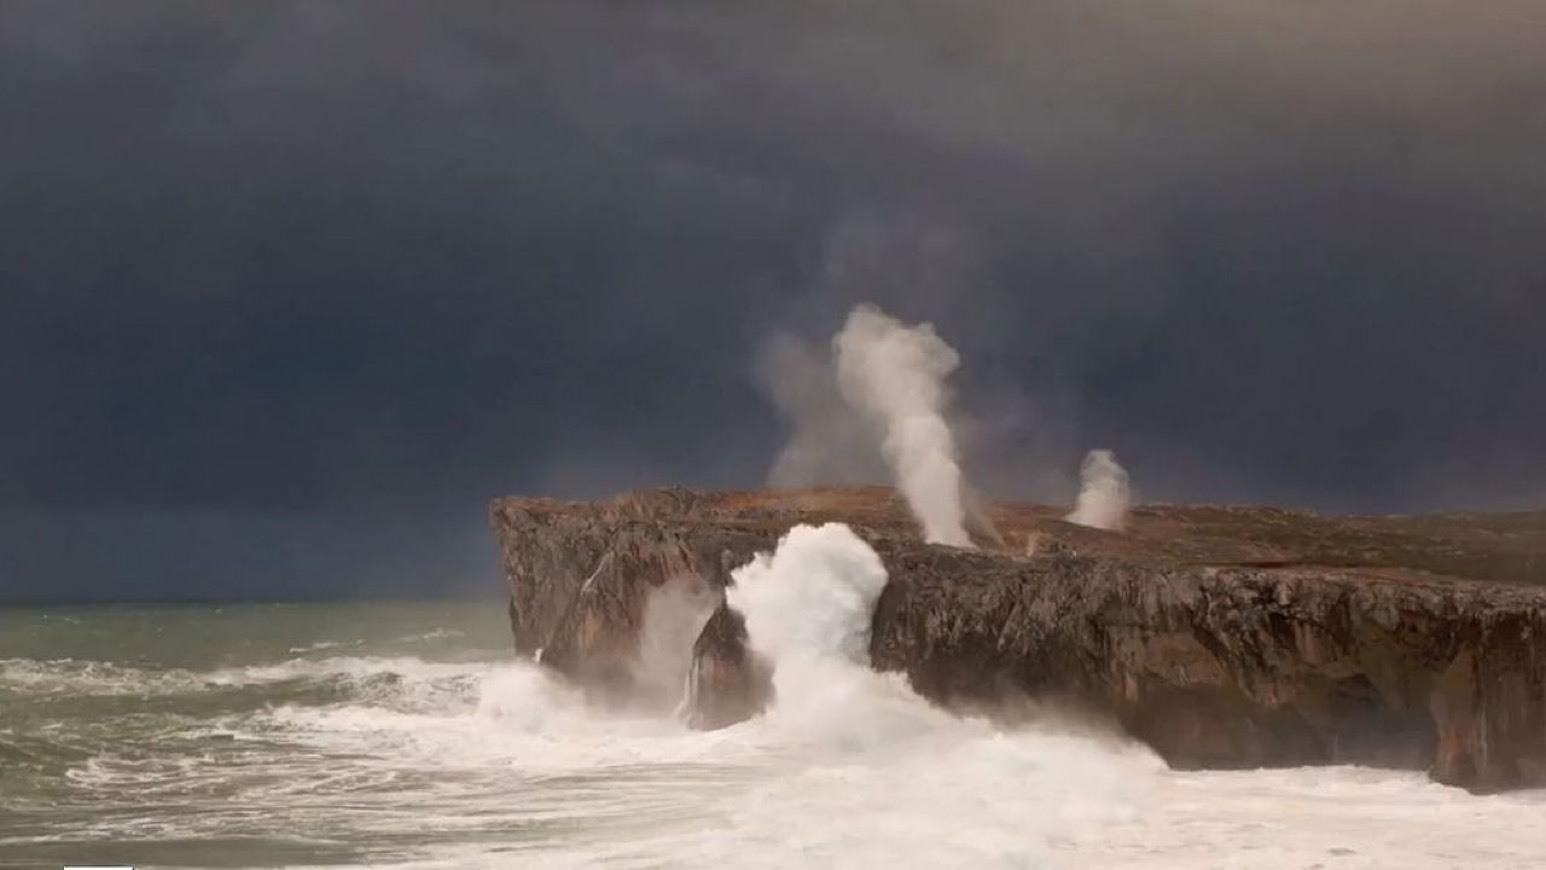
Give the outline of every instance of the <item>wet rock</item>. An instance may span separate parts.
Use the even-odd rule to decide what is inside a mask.
[[[741,614],[722,604],[709,620],[693,646],[683,717],[689,726],[701,730],[713,730],[735,724],[760,714],[773,699],[772,671],[768,664],[749,649],[744,620]]]
[[[731,570],[798,522],[845,521],[878,551],[891,577],[874,615],[871,655],[875,668],[905,672],[916,690],[937,703],[983,709],[1010,698],[1054,700],[1101,713],[1181,767],[1217,768],[1342,763],[1428,769],[1436,780],[1483,792],[1546,782],[1546,515],[1338,518],[1269,508],[1157,507],[1137,509],[1123,535],[1069,526],[1049,507],[984,503],[979,551],[926,545],[890,490],[862,489],[716,494],[671,490],[634,494],[595,504],[506,498],[492,509],[511,592],[511,624],[518,652],[544,647],[543,663],[605,693],[628,693],[647,595],[672,577],[695,576],[721,596]],[[757,714],[771,691],[766,666],[750,655],[739,616],[721,604],[695,640],[685,685],[686,715],[694,727],[717,728]]]

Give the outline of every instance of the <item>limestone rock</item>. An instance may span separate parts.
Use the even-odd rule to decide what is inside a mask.
[[[771,667],[748,648],[745,624],[741,614],[722,604],[709,620],[693,646],[683,717],[689,726],[701,730],[712,730],[735,724],[760,714],[774,697]]]
[[[1349,763],[1428,769],[1436,780],[1480,791],[1546,784],[1546,514],[1333,518],[1269,508],[1159,506],[1137,509],[1122,535],[1070,526],[1052,508],[985,502],[979,551],[925,545],[896,495],[883,489],[710,494],[672,488],[588,504],[505,498],[492,508],[511,594],[511,624],[518,652],[544,647],[543,663],[607,694],[627,694],[649,593],[677,576],[696,577],[721,599],[732,567],[771,547],[794,523],[846,522],[879,553],[891,577],[874,614],[871,655],[875,668],[905,672],[919,693],[937,703],[982,709],[1017,699],[1054,702],[1105,716],[1178,766],[1214,768]],[[697,727],[717,728],[757,714],[771,691],[766,666],[749,653],[739,615],[720,604],[694,642],[684,688],[687,718]]]

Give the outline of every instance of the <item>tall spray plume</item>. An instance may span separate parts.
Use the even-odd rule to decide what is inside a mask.
[[[1131,502],[1131,494],[1128,474],[1116,460],[1111,450],[1091,450],[1084,459],[1081,468],[1081,488],[1073,511],[1064,518],[1068,521],[1083,526],[1113,531],[1122,531]]]
[[[820,526],[796,525],[781,539],[773,553],[763,553],[733,572],[735,582],[726,591],[728,605],[744,615],[750,649],[772,665],[773,701],[766,714],[770,727],[797,742],[844,751],[883,747],[899,739],[923,736],[955,725],[949,714],[921,701],[900,674],[881,674],[870,669],[870,647],[875,608],[889,578],[880,556],[845,524],[830,523]]]
[[[753,647],[779,665],[805,660],[838,661],[861,666],[869,665],[870,630],[875,605],[889,578],[877,553],[845,524],[829,523],[819,526],[797,525],[784,535],[772,553],[762,553],[733,572],[735,583],[727,589],[727,604],[744,615]]]
[[[973,546],[965,527],[961,476],[953,435],[944,415],[950,397],[944,381],[960,364],[959,356],[927,323],[909,327],[870,305],[860,305],[851,312],[843,329],[833,340],[837,382],[842,396],[855,409],[877,423],[882,432],[882,452],[909,507],[921,525],[927,542],[963,547]]]

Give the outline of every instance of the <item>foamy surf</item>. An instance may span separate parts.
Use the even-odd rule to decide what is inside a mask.
[[[872,673],[865,658],[869,618],[886,576],[863,542],[842,526],[793,530],[777,551],[738,570],[734,603],[745,611],[753,645],[773,660],[779,697],[767,714],[720,732],[692,733],[668,716],[618,716],[589,708],[578,693],[533,664],[510,661],[501,606],[477,605],[450,611],[361,604],[337,623],[362,627],[298,656],[283,651],[315,644],[293,627],[314,617],[304,608],[265,611],[147,610],[76,616],[110,637],[153,623],[176,653],[177,666],[158,665],[152,648],[128,663],[57,647],[0,661],[0,867],[114,862],[167,867],[786,867],[1195,868],[1536,868],[1546,852],[1546,800],[1533,793],[1479,798],[1428,783],[1419,775],[1340,768],[1230,773],[1173,773],[1140,747],[1055,730],[1003,732],[983,721],[953,717],[924,703],[897,676]],[[243,642],[240,632],[209,628],[220,619],[255,628],[275,655],[203,669],[186,666],[193,637]],[[444,626],[445,636],[422,639],[425,625]],[[406,654],[408,641],[436,654]]]

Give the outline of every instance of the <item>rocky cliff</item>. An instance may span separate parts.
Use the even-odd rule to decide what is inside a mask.
[[[756,714],[768,700],[768,669],[747,649],[742,621],[722,603],[731,570],[797,523],[846,522],[878,551],[891,577],[874,615],[871,655],[875,668],[905,672],[918,692],[943,705],[1002,711],[1050,704],[1108,718],[1179,767],[1240,767],[1342,763],[1426,768],[1439,781],[1481,791],[1546,784],[1546,514],[1336,518],[1267,508],[1151,507],[1138,510],[1122,535],[1070,526],[1049,509],[1017,504],[984,504],[982,550],[924,545],[900,502],[886,489],[714,494],[670,488],[588,504],[514,498],[496,501],[491,512],[510,589],[510,618],[516,649],[571,677],[611,703],[662,705],[680,698],[658,687],[687,676],[687,716],[697,727],[720,727]],[[650,601],[668,587],[682,589],[688,605],[664,630],[652,623]]]

